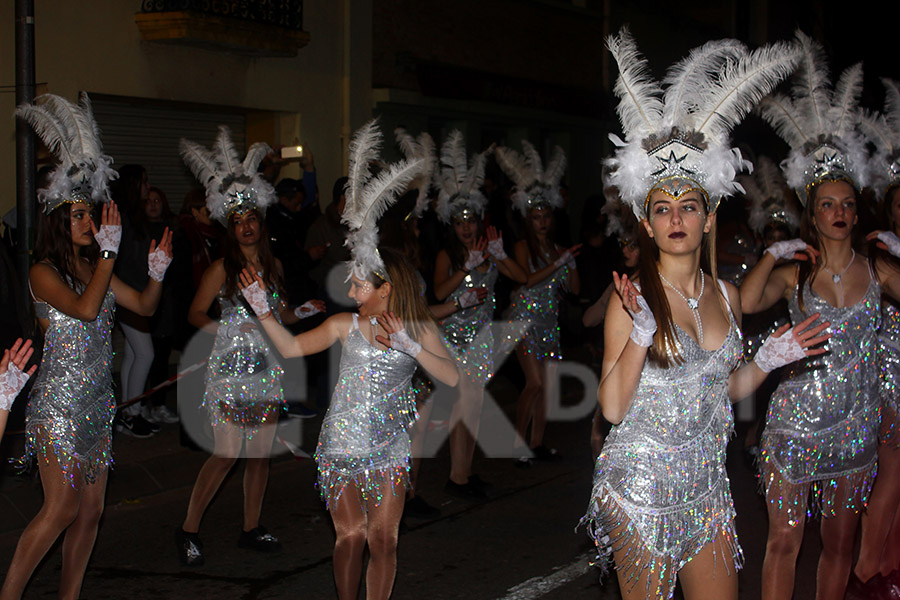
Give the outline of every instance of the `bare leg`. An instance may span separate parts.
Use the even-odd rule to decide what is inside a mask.
[[[370,503],[368,515],[366,535],[370,553],[366,576],[367,600],[387,600],[390,596],[396,575],[397,565],[397,547],[399,524],[403,513],[405,491],[401,484],[392,489],[385,489],[379,506],[375,507]],[[390,480],[386,479],[385,488],[389,485]]]
[[[62,532],[75,520],[78,515],[82,492],[68,484],[56,459],[51,453],[38,458],[40,477],[44,495],[44,502],[39,512],[24,530],[20,538],[6,577],[0,596],[4,600],[10,600],[20,598],[35,569]],[[75,477],[80,479],[80,473],[76,473]]]
[[[77,517],[66,530],[62,550],[62,570],[59,594],[60,599],[75,600],[79,597],[85,573],[96,539],[100,520],[103,514],[108,475],[108,469],[104,471],[93,484],[84,484]]]
[[[721,551],[727,551],[731,546],[724,533],[720,533],[717,539],[703,547],[682,569],[678,575],[686,600],[738,600],[738,575],[731,557],[721,555]],[[717,550],[720,554],[716,555]]]
[[[878,454],[878,475],[871,494],[866,512],[862,515],[862,533],[859,556],[854,571],[860,581],[865,582],[878,573],[887,575],[899,566],[896,562],[884,561],[891,547],[887,542],[892,531],[900,531],[900,525],[897,521],[898,509],[900,509],[900,449],[887,444],[880,444]],[[884,419],[897,418],[895,413],[885,408]],[[896,548],[898,542],[896,538],[892,547]]]
[[[658,569],[651,572],[648,568],[635,576],[634,565],[645,564],[650,558],[642,547],[635,548],[630,544],[626,544],[612,554],[616,565],[616,575],[619,585],[622,600],[645,600],[649,597],[668,598],[668,586],[659,579],[662,569]],[[627,532],[629,523],[623,515],[623,522],[611,533],[611,537],[615,539]]]
[[[793,526],[788,522],[786,513],[778,510],[777,503],[770,502],[767,496],[767,507],[769,518],[769,526],[766,551],[762,572],[762,600],[791,600],[793,592],[797,557],[802,543],[805,524],[805,517],[801,517],[800,522]],[[774,488],[769,490],[768,497],[777,497],[779,491]]]
[[[362,571],[363,557],[366,542],[366,515],[360,504],[359,493],[355,484],[350,483],[344,489],[340,497],[330,511],[336,535],[333,557],[334,578],[340,600],[357,600]]]
[[[852,563],[855,536],[861,513],[842,507],[836,507],[834,516],[823,518],[821,525],[822,551],[819,559],[817,575],[817,600],[844,600]],[[837,492],[841,498],[847,486],[847,481],[840,481]]]
[[[516,417],[516,427],[517,435],[516,444],[525,443],[528,426],[532,422],[532,432],[529,446],[534,447],[540,444],[543,428],[539,433],[535,431],[538,427],[537,418],[538,405],[542,403],[543,387],[543,374],[540,364],[534,356],[526,351],[524,345],[520,343],[516,348],[516,355],[526,379],[525,385],[518,399]]]
[[[198,533],[202,517],[226,476],[235,463],[240,452],[243,440],[239,430],[223,423],[214,428],[214,452],[203,465],[199,473],[192,492],[186,517],[181,528],[186,532],[193,533]]]
[[[432,409],[433,403],[429,398],[418,406],[418,418],[411,431],[411,450],[412,460],[410,474],[410,485],[406,496],[411,499],[416,496],[416,487],[419,471],[423,456],[425,439]]]
[[[459,398],[451,413],[451,424],[450,443],[451,465],[450,479],[457,484],[463,485],[467,483],[470,475],[482,409],[484,391],[482,387],[473,382],[469,378],[462,376],[459,381]]]
[[[243,531],[250,531],[259,526],[259,521],[269,475],[269,458],[276,431],[276,425],[263,425],[247,443],[247,456],[243,481],[244,501],[244,510]]]

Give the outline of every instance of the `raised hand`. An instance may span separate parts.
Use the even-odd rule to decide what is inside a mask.
[[[155,240],[151,240],[150,249],[148,255],[148,266],[150,278],[158,282],[163,280],[165,273],[173,258],[172,247],[172,240],[173,234],[168,227],[164,231],[158,246]]]
[[[815,263],[820,252],[801,239],[796,238],[794,239],[776,242],[767,248],[764,252],[770,253],[776,260],[810,260]]]
[[[299,319],[302,319],[310,317],[325,311],[326,307],[324,301],[316,299],[306,302],[302,305],[295,308],[293,312]]]
[[[575,259],[579,255],[582,244],[579,243],[563,251],[554,263],[555,268],[559,268]]]
[[[873,231],[866,236],[867,241],[870,241],[874,239],[878,239],[877,247],[887,251],[895,257],[900,257],[900,239],[895,233],[888,231],[880,231]]]
[[[505,260],[508,256],[504,249],[502,236],[495,227],[489,226],[486,231],[487,245],[487,253],[496,260],[499,261]]]
[[[267,301],[265,286],[258,274],[251,273],[250,269],[244,268],[239,275],[239,283],[242,294],[255,313],[260,318],[264,318],[270,315],[271,311]]]
[[[790,328],[790,324],[785,324],[768,337],[753,360],[762,371],[768,373],[775,369],[801,359],[826,353],[826,348],[813,348],[829,339],[831,334],[820,335],[831,323],[826,321],[810,328],[813,323],[820,318],[820,313],[815,313],[794,327],[789,335],[785,335]]]
[[[625,273],[621,277],[614,270],[613,275],[615,288],[622,301],[623,306],[633,318],[633,328],[629,338],[641,347],[648,347],[652,345],[654,335],[657,330],[657,322],[646,301]]]
[[[476,241],[471,250],[469,250],[466,261],[464,265],[464,270],[470,271],[482,264],[485,260],[484,253],[487,248],[488,243],[485,238],[481,238]]]
[[[383,345],[404,353],[414,358],[421,352],[422,346],[409,337],[401,320],[391,312],[386,311],[376,318],[379,325],[388,335],[388,339],[381,335],[376,335],[376,340]]]
[[[98,231],[92,219],[91,224],[92,233],[101,250],[117,253],[122,236],[121,219],[116,204],[112,201],[103,204],[101,211],[101,225]]]

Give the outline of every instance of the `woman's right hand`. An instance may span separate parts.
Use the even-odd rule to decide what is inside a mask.
[[[776,261],[783,260],[809,260],[813,263],[815,263],[820,252],[800,238],[775,242],[764,251],[772,255]]]
[[[488,246],[488,241],[484,238],[479,238],[468,252],[466,261],[464,265],[464,270],[468,272],[480,266],[485,261],[485,251]]]
[[[633,328],[629,338],[641,347],[650,347],[653,342],[653,337],[657,330],[657,324],[655,318],[646,301],[625,273],[620,277],[614,270],[613,277],[615,288],[622,301],[623,306],[633,318]]]
[[[111,201],[102,204],[101,213],[101,227],[97,229],[95,223],[91,219],[91,228],[93,236],[100,247],[100,251],[105,251],[118,252],[120,242],[122,233],[121,218],[115,202]]]
[[[27,364],[33,353],[33,349],[31,340],[24,341],[19,337],[10,349],[4,350],[0,364],[0,409],[9,410],[13,402],[21,391],[28,379],[37,371],[37,364],[25,371]]]

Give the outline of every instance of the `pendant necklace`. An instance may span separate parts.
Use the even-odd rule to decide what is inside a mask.
[[[701,284],[699,293],[696,298],[692,298],[687,297],[670,282],[659,272],[660,279],[685,301],[694,316],[698,331],[698,341],[701,345],[704,339],[702,323],[699,312],[699,302],[703,295],[705,286],[705,275],[701,269]]]
[[[838,303],[840,307],[844,307],[844,293],[842,281],[842,277],[853,263],[855,259],[855,250],[851,249],[851,257],[846,266],[842,269],[840,273],[834,274],[828,267],[823,265],[822,269],[831,275],[838,294]]]

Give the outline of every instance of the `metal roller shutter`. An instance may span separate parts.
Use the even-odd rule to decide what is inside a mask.
[[[147,170],[150,183],[164,191],[173,212],[178,213],[186,193],[199,184],[181,159],[178,148],[180,137],[190,139],[207,147],[211,146],[218,132],[218,125],[227,125],[231,129],[233,141],[238,149],[243,152],[246,140],[246,112],[238,108],[188,104],[149,99],[91,94],[94,115],[100,128],[105,152],[114,158],[114,167],[132,163],[143,165]]]

